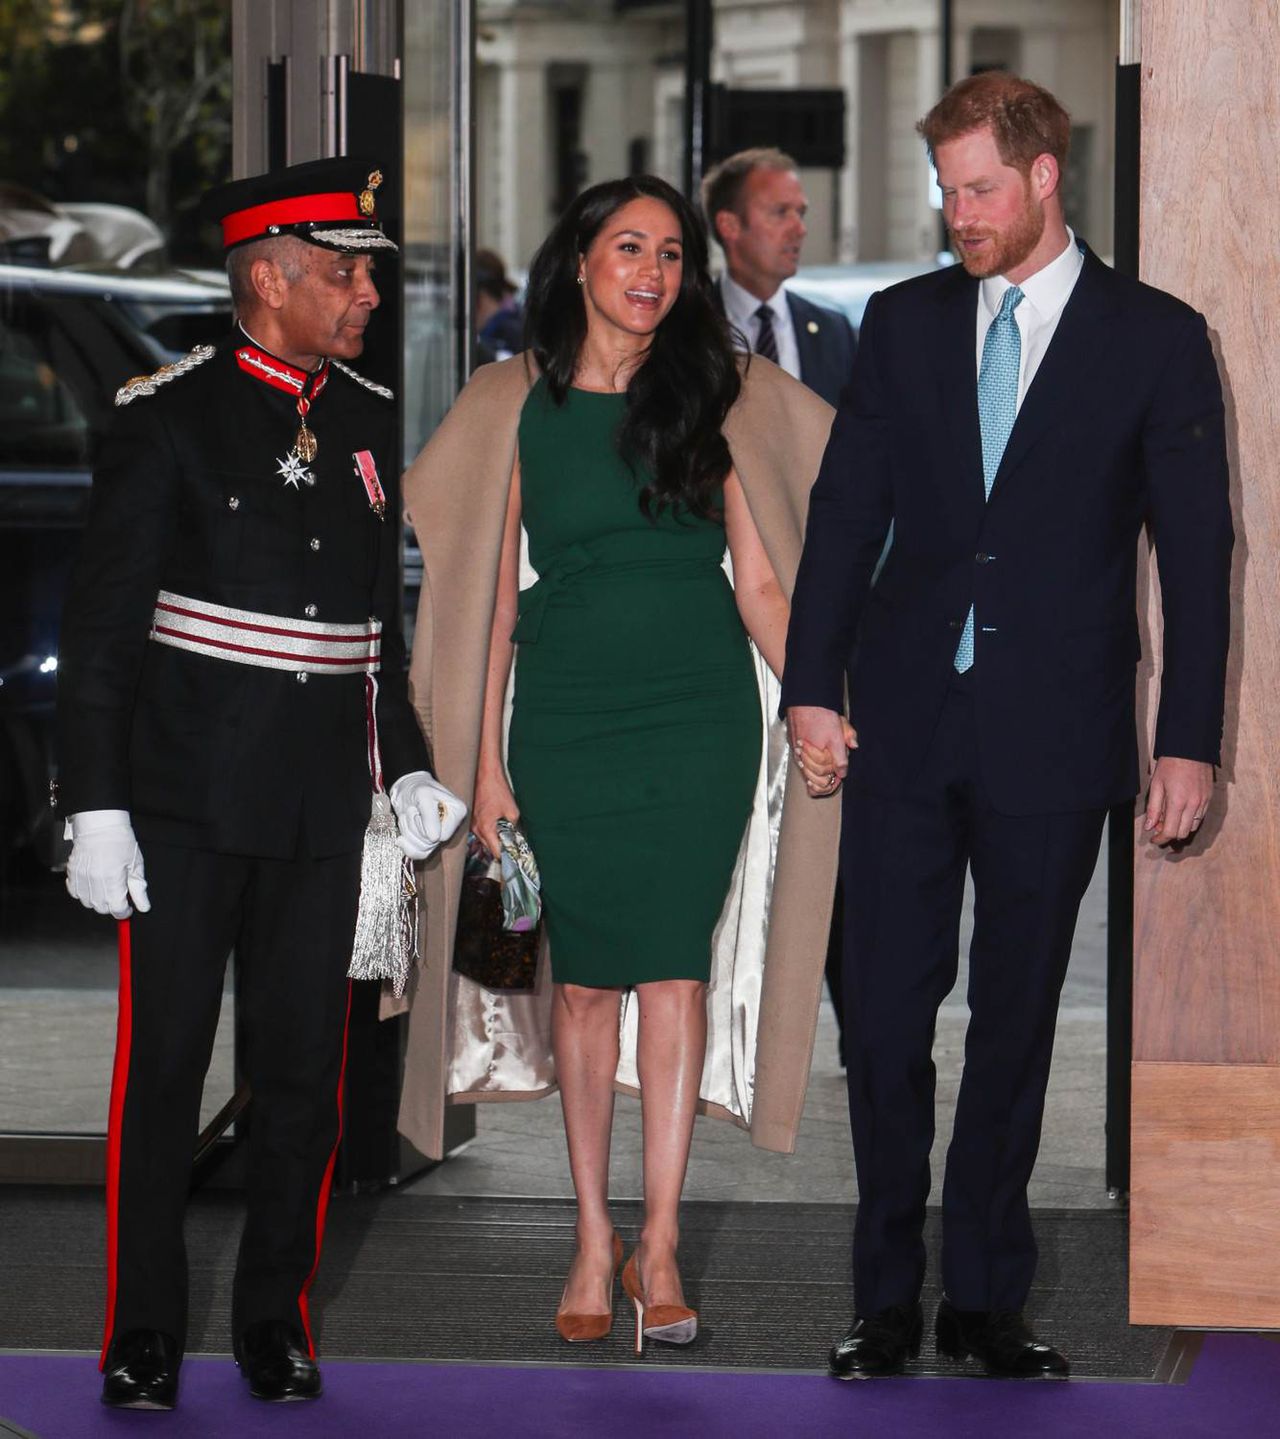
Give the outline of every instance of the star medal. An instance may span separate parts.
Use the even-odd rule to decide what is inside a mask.
[[[314,478],[306,468],[304,458],[295,450],[286,457],[278,460],[277,474],[283,477],[285,487],[299,488],[300,481],[309,485],[314,484]]]
[[[315,477],[306,467],[314,461],[318,453],[318,439],[306,421],[311,407],[327,385],[331,368],[326,358],[310,373],[293,365],[249,342],[236,351],[236,359],[241,370],[276,389],[292,395],[295,399],[299,424],[291,450],[286,458],[278,460],[277,473],[283,477],[286,487],[299,488],[300,484],[315,485]]]

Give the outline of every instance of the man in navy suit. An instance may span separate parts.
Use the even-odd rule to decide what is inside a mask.
[[[1135,737],[1136,546],[1144,524],[1155,537],[1164,619],[1163,668],[1144,830],[1161,845],[1193,837],[1210,803],[1223,719],[1232,537],[1221,388],[1203,317],[1171,296],[1109,271],[1064,225],[1060,186],[1071,126],[1047,91],[997,71],[955,85],[919,125],[938,172],[946,219],[961,265],[892,286],[869,303],[856,364],[814,490],[789,631],[783,702],[811,794],[833,793],[846,775],[841,863],[846,897],[846,1022],[850,1111],[860,1196],[853,1248],[855,1323],[831,1353],[831,1373],[845,1379],[898,1372],[921,1345],[924,1220],[934,1122],[933,1030],[937,1009],[955,981],[965,867],[976,889],[966,1059],[942,1191],[944,1296],[935,1321],[938,1349],[1007,1376],[1066,1375],[1067,1359],[1031,1333],[1022,1315],[1037,1260],[1026,1191],[1036,1156],[1058,1004],[1080,901],[1095,865],[1106,812],[1140,788]],[[857,746],[845,759],[839,717],[847,687]],[[874,590],[870,578],[892,521],[895,542]]]
[[[782,283],[796,273],[806,232],[807,199],[792,159],[779,149],[757,148],[735,153],[713,168],[703,180],[702,195],[708,226],[725,253],[726,273],[717,283],[717,296],[738,346],[771,360],[835,407],[850,377],[858,341],[846,316],[784,290]],[[844,1064],[842,968],[843,895],[837,881],[825,973],[838,1025],[840,1062]]]
[[[807,199],[791,158],[775,149],[750,149],[728,157],[705,176],[702,193],[709,228],[724,250],[727,271],[718,284],[718,297],[741,345],[771,360],[834,406],[850,377],[856,345],[853,329],[844,315],[785,291],[782,284],[796,273],[806,233]]]

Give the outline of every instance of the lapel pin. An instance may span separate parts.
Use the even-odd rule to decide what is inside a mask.
[[[816,334],[819,330],[819,326],[817,322],[813,320],[807,321],[807,329],[810,334]]]

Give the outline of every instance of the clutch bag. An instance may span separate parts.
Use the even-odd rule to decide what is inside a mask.
[[[486,988],[507,992],[527,992],[535,989],[538,951],[543,930],[539,872],[526,838],[506,819],[499,821],[500,854],[495,858],[474,831],[468,835],[452,969]]]

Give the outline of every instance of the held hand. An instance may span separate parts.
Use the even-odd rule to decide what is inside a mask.
[[[482,769],[477,773],[476,790],[472,814],[472,828],[493,856],[499,855],[501,848],[497,830],[497,820],[505,818],[514,824],[519,821],[519,810],[505,772],[500,768],[495,771]]]
[[[466,805],[427,771],[418,771],[402,776],[392,787],[389,797],[397,818],[399,832],[397,843],[410,860],[421,861],[429,857],[439,845],[451,838],[467,814]]]
[[[787,717],[793,756],[805,780],[807,790],[812,797],[823,797],[835,793],[847,773],[847,751],[856,746],[856,735],[849,723],[834,711],[818,707],[795,707],[788,710]]]
[[[1199,829],[1212,797],[1214,778],[1212,764],[1164,755],[1157,760],[1151,779],[1143,829],[1154,844],[1165,845],[1186,840]]]
[[[84,811],[70,817],[73,846],[68,863],[66,884],[69,893],[86,907],[120,920],[128,918],[134,911],[147,912],[150,908],[142,856],[132,829],[129,812],[121,810]]]
[[[835,772],[835,762],[829,749],[817,750],[806,741],[802,741],[799,765],[806,779],[806,784],[811,796],[819,798],[828,796],[838,792],[842,782]],[[856,732],[847,719],[842,718],[841,722],[846,750],[857,748]]]

